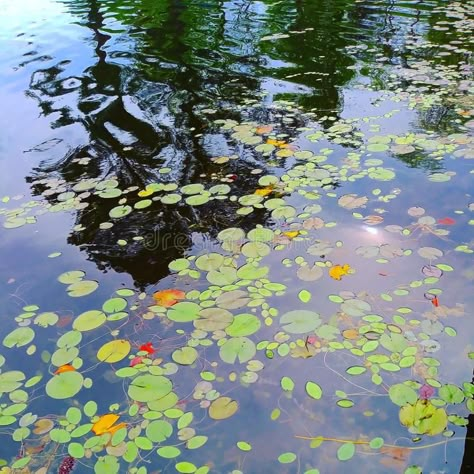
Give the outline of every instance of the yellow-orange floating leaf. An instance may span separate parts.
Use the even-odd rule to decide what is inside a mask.
[[[266,196],[272,193],[273,192],[273,188],[271,187],[265,187],[263,188],[257,189],[254,194],[261,196]]]
[[[119,415],[113,414],[107,414],[100,417],[98,421],[93,425],[92,430],[96,435],[100,435],[105,433],[109,431],[117,420],[119,419]]]
[[[347,264],[343,265],[336,265],[332,266],[329,270],[329,273],[330,277],[336,280],[341,280],[342,276],[344,276],[348,274],[351,269],[351,267]]]
[[[161,306],[166,307],[170,307],[177,303],[181,299],[185,299],[185,294],[183,291],[174,289],[168,289],[153,293],[153,297],[157,302]]]
[[[60,374],[66,372],[72,371],[76,371],[76,370],[73,366],[69,364],[67,364],[60,366],[54,373],[55,375]]]
[[[346,339],[358,339],[360,336],[359,332],[357,330],[353,329],[347,329],[342,332],[343,337]]]
[[[153,194],[153,190],[148,189],[146,190],[142,190],[138,192],[138,196],[141,197],[147,197]]]
[[[273,145],[278,147],[282,147],[286,145],[286,142],[284,141],[273,139],[269,139],[265,142],[268,144]]]
[[[282,234],[290,239],[292,239],[299,235],[299,231],[285,231],[287,232],[283,232]]]

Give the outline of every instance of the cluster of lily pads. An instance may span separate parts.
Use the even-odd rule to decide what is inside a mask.
[[[225,200],[231,202],[236,215],[244,216],[263,211],[269,221],[246,232],[237,226],[220,230],[213,249],[173,260],[169,265],[174,288],[143,292],[122,288],[100,305],[73,316],[71,329],[65,329],[59,313],[29,303],[13,318],[16,324],[2,339],[9,356],[0,355],[0,425],[18,447],[17,459],[2,459],[3,473],[26,469],[42,474],[52,471],[65,455],[101,474],[119,472],[147,474],[149,462],[180,473],[201,474],[212,471],[212,465],[198,456],[217,439],[208,420],[224,423],[243,409],[238,396],[227,390],[229,385],[247,390],[259,386],[265,372],[279,386],[284,399],[305,396],[304,405],[313,414],[324,410],[331,396],[337,409],[346,410],[358,406],[358,399],[341,388],[332,395],[311,364],[333,355],[347,355],[351,362],[340,369],[341,385],[349,383],[391,401],[398,411],[400,425],[420,448],[429,436],[449,441],[474,411],[474,384],[448,381],[436,353],[458,333],[452,318],[464,315],[464,309],[445,288],[454,271],[456,256],[474,253],[473,241],[442,241],[442,248],[434,247],[433,239],[446,239],[455,220],[413,203],[400,225],[390,218],[402,189],[388,186],[388,181],[400,186],[392,157],[420,156],[440,163],[440,168],[428,174],[429,186],[459,178],[454,171],[444,171],[441,165],[447,158],[466,159],[473,158],[473,111],[466,106],[462,92],[474,88],[461,64],[458,69],[428,60],[392,70],[384,99],[421,110],[443,103],[454,103],[457,116],[449,133],[410,133],[379,135],[378,123],[398,113],[348,119],[326,116],[314,121],[314,116],[289,101],[276,101],[271,107],[285,118],[285,131],[276,123],[261,123],[250,118],[259,101],[248,100],[239,107],[249,120],[219,119],[209,123],[211,130],[219,129],[236,148],[245,147],[276,170],[273,175],[256,168],[256,188],[245,195],[225,172],[219,183],[207,188],[203,183],[178,184],[165,181],[170,169],[160,169],[164,181],[121,189],[116,177],[82,180],[72,184],[54,177],[36,180],[44,198],[16,205],[21,197],[3,197],[4,228],[13,229],[34,223],[45,212],[81,212],[88,208],[91,194],[110,204],[109,221],[100,223],[102,231],[111,228],[118,219],[161,206],[200,206]],[[378,435],[370,439],[352,439],[340,433],[335,458],[346,463],[362,448],[383,455],[397,447],[394,441]],[[82,270],[71,270],[57,277],[71,298],[86,298],[99,289],[99,282],[88,279]],[[410,270],[384,281],[384,291],[356,290],[359,277],[370,278],[365,262],[375,265],[381,279],[401,260]],[[151,342],[135,344],[133,338],[146,336],[146,331],[132,332],[132,321],[146,322],[175,342],[156,348]],[[301,461],[305,474],[318,474],[313,455],[282,451],[273,461],[287,465]],[[119,383],[113,403],[96,402],[93,389],[103,385],[105,366],[108,373],[106,381]],[[453,24],[462,32],[473,31],[467,7],[457,5]],[[294,373],[283,375],[273,367],[298,363],[310,374],[302,385]],[[472,226],[474,205],[467,200],[453,210],[455,217]],[[361,225],[376,230],[377,241],[352,241],[349,236]],[[234,437],[234,452],[250,458],[254,449],[253,440]],[[283,409],[269,404],[265,416],[279,428]],[[360,182],[378,186],[363,196],[359,187],[343,193],[340,188]],[[311,427],[310,446],[314,449],[330,439]],[[434,46],[428,42],[406,42],[412,54]],[[17,355],[36,359],[26,371],[17,369]],[[212,162],[225,168],[239,155],[213,157]],[[371,51],[358,45],[350,48],[359,61]],[[354,220],[348,232],[339,222],[346,217]],[[421,473],[419,466],[406,466],[406,474]],[[302,127],[289,125],[296,115],[306,124]],[[464,48],[455,43],[453,53],[465,53]],[[56,337],[54,350],[44,341]],[[54,405],[42,404],[45,396],[54,401]],[[427,85],[420,100],[420,83]],[[246,471],[236,466],[232,474]],[[474,358],[472,349],[465,360]]]

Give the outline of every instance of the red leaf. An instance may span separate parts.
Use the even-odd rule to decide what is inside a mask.
[[[457,222],[455,220],[449,217],[444,217],[446,218],[438,219],[438,224],[445,225],[450,226],[448,225],[453,225]]]
[[[147,343],[140,346],[139,349],[140,351],[144,351],[148,353],[149,354],[153,354],[155,353],[155,349],[153,347],[151,342],[147,342]]]

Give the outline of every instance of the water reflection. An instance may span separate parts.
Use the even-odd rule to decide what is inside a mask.
[[[57,161],[43,160],[27,180],[35,184],[46,176],[54,176],[71,185],[86,177],[100,179],[113,176],[121,189],[132,187],[144,188],[148,183],[162,180],[160,167],[171,166],[172,172],[165,178],[181,185],[191,182],[210,183],[223,176],[222,168],[212,165],[210,157],[236,152],[240,157],[225,172],[237,176],[240,194],[252,193],[258,179],[249,173],[254,168],[267,169],[266,161],[234,146],[221,135],[210,130],[208,117],[201,110],[214,106],[222,116],[265,123],[279,119],[268,107],[274,99],[289,98],[315,113],[315,117],[339,116],[344,107],[342,87],[356,77],[355,58],[346,48],[362,39],[374,50],[369,54],[373,62],[383,54],[392,62],[404,62],[404,50],[397,38],[406,38],[427,26],[419,20],[429,18],[427,6],[418,2],[404,8],[388,3],[382,12],[377,4],[368,2],[364,5],[347,0],[335,2],[210,2],[128,2],[62,1],[76,20],[85,39],[71,57],[43,57],[42,61],[53,65],[33,71],[27,94],[36,99],[42,112],[55,130],[73,125],[81,127],[82,144],[72,147]],[[70,234],[69,243],[80,246],[101,269],[112,268],[130,273],[138,284],[154,283],[167,273],[167,263],[192,247],[192,232],[202,232],[213,238],[222,227],[241,225],[248,229],[268,218],[263,210],[236,223],[233,205],[227,201],[195,209],[163,207],[121,219],[111,230],[102,230],[97,226],[108,219],[109,203],[92,195],[87,209],[77,212],[76,223],[81,229]],[[253,98],[264,90],[262,105],[247,116],[235,108],[244,98]],[[401,159],[411,166],[438,170],[440,163],[430,158],[407,156]],[[114,243],[120,239],[130,240],[138,235],[154,242],[152,251],[141,243],[120,249]],[[433,114],[444,115],[446,111],[430,109],[421,119],[423,125],[434,124]],[[78,159],[91,157],[87,165],[78,165]],[[33,191],[40,194],[45,188],[36,184]],[[287,36],[277,41],[271,39],[279,35]]]

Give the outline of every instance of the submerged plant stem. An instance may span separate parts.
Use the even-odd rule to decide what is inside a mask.
[[[414,450],[418,450],[425,449],[441,445],[453,441],[457,441],[474,440],[474,438],[469,438],[458,437],[454,438],[451,438],[436,442],[425,445],[417,446],[409,447],[411,446],[405,446],[389,444],[385,444],[381,447],[400,448]],[[303,436],[299,435],[293,436],[298,439],[302,439],[311,441],[315,440],[326,441],[341,443],[349,443],[361,445],[369,445],[371,441],[334,438],[318,436],[314,437]]]

